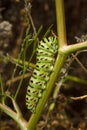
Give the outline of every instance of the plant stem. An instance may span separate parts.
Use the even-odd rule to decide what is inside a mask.
[[[4,112],[16,121],[19,126],[21,130],[27,130],[26,126],[26,122],[23,117],[19,118],[16,112],[12,111],[9,107],[3,104],[3,106],[0,102],[0,110],[1,108],[3,112]]]
[[[67,75],[66,78],[66,80],[68,80],[82,84],[83,84],[87,85],[87,80],[82,79],[75,76],[69,75]]]
[[[1,96],[1,101],[3,105],[4,103],[5,98],[4,94],[4,90],[2,82],[2,78],[0,74],[0,84]]]
[[[36,109],[36,113],[32,114],[30,119],[29,120],[28,125],[27,123],[27,128],[30,130],[34,130],[37,123],[39,119],[45,104],[51,92],[52,92],[53,86],[55,82],[56,78],[58,75],[65,60],[66,56],[63,55],[63,56],[60,54],[59,54],[56,61],[55,65],[54,70],[46,87],[46,91],[44,91],[41,99],[40,99]]]
[[[74,45],[63,46],[63,47],[59,49],[59,53],[64,53],[62,54],[68,55],[75,52],[80,50],[87,49],[87,41],[85,41],[85,42],[73,44]]]
[[[57,29],[59,42],[59,46],[61,46],[61,47],[65,45],[67,45],[66,31],[65,20],[64,7],[64,1],[62,0],[55,0],[56,8],[56,13],[57,25]]]

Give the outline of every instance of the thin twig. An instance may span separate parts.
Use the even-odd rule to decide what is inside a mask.
[[[29,73],[25,74],[24,73],[24,77],[23,76],[23,75],[18,75],[20,76],[15,77],[12,79],[7,81],[6,84],[7,85],[11,84],[9,83],[14,83],[20,80],[21,78],[22,80],[22,76],[24,78],[27,78],[31,76],[31,73]]]
[[[76,100],[81,100],[87,98],[87,95],[82,95],[84,96],[75,97],[71,97],[71,99]]]
[[[73,57],[81,67],[84,71],[86,73],[87,73],[87,69],[85,67],[76,56],[77,55],[72,54]]]
[[[25,6],[27,13],[27,15],[30,20],[34,33],[35,36],[37,34],[35,26],[30,12],[31,12],[31,5],[29,1],[29,3],[25,0]]]
[[[0,53],[0,58],[1,58],[8,62],[12,62],[11,63],[16,65],[16,63],[18,67],[23,68],[23,61],[21,60],[18,61],[18,59],[14,58],[7,53],[6,57],[3,53]],[[26,70],[30,72],[31,71],[31,67],[32,68],[35,68],[35,65],[32,63],[28,63],[28,61],[25,61],[25,65],[30,67],[30,68],[26,68],[28,69]]]

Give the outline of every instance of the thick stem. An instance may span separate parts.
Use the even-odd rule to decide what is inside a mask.
[[[64,1],[62,0],[55,0],[56,8],[56,13],[57,25],[57,29],[59,42],[59,46],[60,46],[63,47],[61,46],[67,45],[66,31],[65,19],[64,8]]]
[[[59,49],[59,53],[61,53],[65,55],[68,55],[77,51],[84,50],[82,49],[87,49],[87,41],[85,41],[85,42],[73,44],[74,45],[63,46],[63,47]]]
[[[34,130],[37,123],[39,119],[45,104],[48,98],[52,91],[54,83],[55,83],[56,78],[58,75],[65,60],[66,56],[63,55],[63,57],[60,53],[58,56],[55,64],[54,71],[51,76],[49,81],[46,87],[46,89],[43,93],[42,97],[39,102],[36,109],[36,113],[32,114],[32,115],[28,123],[27,128],[30,130]]]

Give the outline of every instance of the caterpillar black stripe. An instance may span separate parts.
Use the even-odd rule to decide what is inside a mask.
[[[41,97],[43,92],[46,88],[46,85],[49,80],[51,72],[53,71],[55,61],[55,57],[58,49],[58,46],[56,37],[49,37],[48,39],[46,38],[45,37],[43,41],[40,41],[40,42],[37,49],[37,55],[36,60],[37,60],[36,64],[36,68],[34,70],[31,78],[30,79],[29,84],[27,89],[26,98],[26,105],[29,110],[30,108],[30,111],[34,113],[37,105],[39,101],[39,100]]]

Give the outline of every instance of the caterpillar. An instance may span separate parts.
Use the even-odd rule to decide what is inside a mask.
[[[37,103],[38,105],[39,100],[42,96],[43,91],[46,89],[46,85],[49,80],[50,76],[51,72],[52,73],[54,66],[55,61],[55,57],[57,53],[58,47],[58,45],[56,37],[51,37],[47,38],[49,39],[45,38],[41,41],[40,42],[38,45],[36,55],[36,66],[30,79],[29,84],[27,89],[26,98],[26,105],[29,110],[30,108],[30,111],[34,113],[36,109]]]

